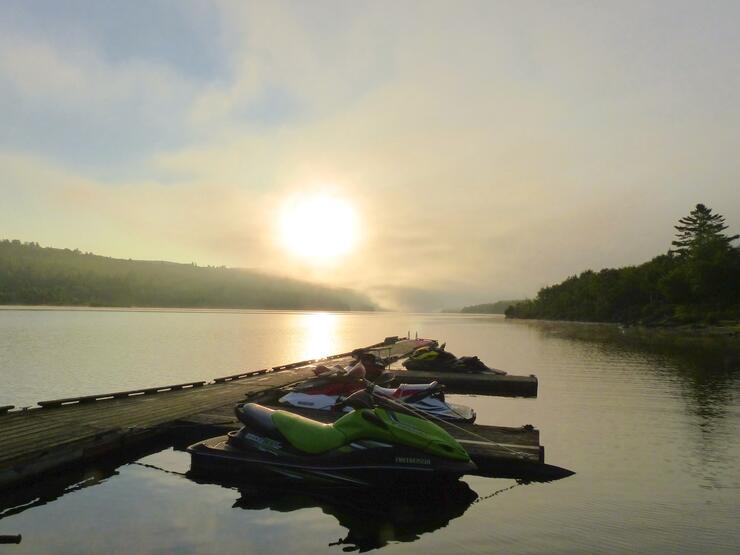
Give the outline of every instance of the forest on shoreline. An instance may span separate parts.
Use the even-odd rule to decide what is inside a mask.
[[[739,235],[729,236],[724,232],[728,228],[723,217],[699,203],[689,215],[679,220],[671,250],[640,265],[598,271],[587,270],[558,284],[542,288],[534,299],[518,303],[505,310],[508,318],[609,322],[650,325],[715,324],[726,321],[737,322],[740,318],[740,249],[732,244]]]
[[[185,308],[231,308],[333,310],[374,310],[376,305],[366,296],[347,289],[334,288],[248,270],[219,267],[201,267],[194,264],[117,259],[74,250],[42,247],[35,243],[24,243],[18,240],[0,240],[0,305],[34,305]]]
[[[509,307],[523,301],[515,300],[502,300],[497,302],[479,304],[466,306],[459,310],[460,313],[473,314],[505,314],[505,312]]]

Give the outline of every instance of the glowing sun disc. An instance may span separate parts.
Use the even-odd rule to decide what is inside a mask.
[[[283,245],[291,252],[297,256],[314,259],[329,259],[348,254],[355,245],[357,222],[355,212],[349,203],[337,197],[325,195],[293,197],[283,208],[280,223],[280,234]]]

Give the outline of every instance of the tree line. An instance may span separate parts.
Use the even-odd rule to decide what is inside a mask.
[[[502,300],[491,303],[485,303],[467,306],[463,307],[460,311],[461,313],[482,314],[504,314],[509,307],[523,301],[515,300]]]
[[[701,322],[714,323],[724,320],[740,321],[740,248],[732,245],[739,235],[726,235],[727,225],[723,217],[702,204],[698,204],[686,217],[681,218],[675,227],[676,237],[670,250],[641,265],[598,271],[587,270],[576,276],[571,276],[561,283],[540,289],[535,299],[517,303],[506,310],[506,317],[671,325]]]
[[[17,240],[0,240],[0,305],[71,305],[125,307],[169,307],[344,310],[371,310],[375,308],[369,298],[347,289],[333,288],[244,269],[217,268],[167,262],[116,259],[68,249],[44,248],[35,243],[23,243]]]

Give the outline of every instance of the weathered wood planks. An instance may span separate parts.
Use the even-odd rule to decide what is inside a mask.
[[[186,388],[158,388],[157,394],[120,396],[110,395],[89,396],[81,402],[79,398],[54,400],[37,408],[0,415],[0,488],[54,468],[125,446],[139,437],[159,433],[165,430],[167,425],[185,416],[217,407],[237,403],[247,394],[282,386],[302,380],[311,375],[310,370],[301,368],[248,376],[240,380]]]

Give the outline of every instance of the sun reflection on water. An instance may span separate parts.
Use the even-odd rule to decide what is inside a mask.
[[[298,328],[302,338],[300,350],[300,360],[317,358],[334,354],[339,352],[337,332],[339,320],[339,315],[325,312],[317,312],[298,315]]]

